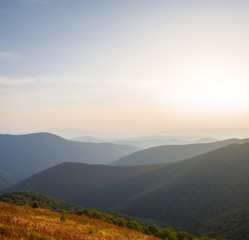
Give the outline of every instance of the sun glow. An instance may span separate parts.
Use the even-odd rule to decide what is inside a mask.
[[[216,74],[209,73],[204,75],[197,75],[187,78],[183,80],[174,87],[173,95],[171,99],[171,103],[178,108],[180,107],[186,110],[191,111],[196,111],[210,113],[222,113],[226,114],[233,113],[238,113],[247,110],[249,100],[248,93],[248,81],[234,77]]]

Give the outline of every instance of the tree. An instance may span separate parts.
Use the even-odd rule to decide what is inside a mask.
[[[167,240],[177,240],[177,234],[172,227],[170,227],[162,229],[161,234],[161,236],[160,237]]]
[[[39,204],[37,200],[35,200],[32,206],[32,208],[39,208]]]
[[[192,240],[196,237],[194,235],[186,232],[178,232],[177,234],[177,238],[180,240]]]
[[[160,231],[160,229],[153,225],[151,225],[147,227],[145,232],[147,233],[145,234],[153,235],[158,237],[160,234],[161,229]]]
[[[113,222],[114,222],[115,225],[117,225],[121,227],[126,227],[126,223],[125,219],[120,217],[121,218],[114,218]]]
[[[66,222],[66,213],[64,209],[62,212],[62,214],[60,220],[61,221]]]
[[[139,232],[143,232],[143,227],[135,220],[130,220],[132,221],[128,221],[127,226],[128,228]]]

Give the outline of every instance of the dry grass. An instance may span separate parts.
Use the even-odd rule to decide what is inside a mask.
[[[106,239],[113,240],[117,239],[118,240],[132,239],[137,240],[154,240],[159,239],[154,237],[146,235],[110,224],[82,216],[67,214],[67,221],[65,222],[60,221],[61,214],[59,213],[41,209],[33,209],[29,207],[18,206],[1,202],[0,203],[0,239],[24,239],[45,240],[49,239],[70,240],[102,240]]]

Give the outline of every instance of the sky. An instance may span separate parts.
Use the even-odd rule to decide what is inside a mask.
[[[54,128],[74,128],[92,131],[130,133],[147,133],[178,129],[209,128],[249,128],[249,1],[243,0],[93,0],[0,0],[0,132],[5,133],[32,131]]]

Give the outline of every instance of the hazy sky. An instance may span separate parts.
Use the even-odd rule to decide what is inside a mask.
[[[50,128],[76,128],[88,130],[116,132],[148,132],[187,128],[236,128],[249,127],[249,0],[243,0],[91,0],[0,0],[0,132],[20,132],[29,130],[33,131]]]

